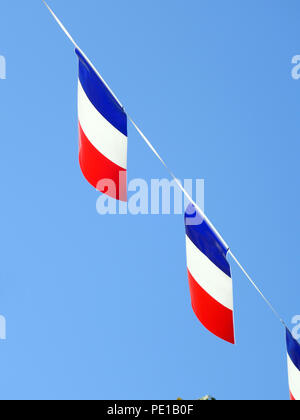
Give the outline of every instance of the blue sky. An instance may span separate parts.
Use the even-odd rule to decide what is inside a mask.
[[[284,330],[238,269],[232,263],[235,292],[237,346],[233,347],[217,339],[202,328],[191,310],[185,262],[184,224],[181,216],[99,216],[96,211],[97,193],[84,180],[78,165],[76,98],[77,64],[72,46],[55,24],[41,1],[12,3],[1,1],[0,52],[7,60],[7,80],[0,80],[1,153],[0,158],[1,194],[1,220],[0,313],[7,318],[7,340],[0,343],[0,399],[177,399],[194,399],[209,393],[220,399],[288,399]],[[300,6],[298,1],[260,0],[190,0],[186,2],[174,0],[84,1],[51,0],[50,4],[170,165],[179,178],[204,178],[206,185],[206,211],[244,264],[288,323],[299,312],[299,152],[299,116],[300,82],[291,78],[292,56],[300,54],[299,33]],[[129,177],[150,179],[168,176],[131,127],[129,131]]]

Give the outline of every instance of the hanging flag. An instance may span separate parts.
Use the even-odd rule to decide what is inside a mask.
[[[230,266],[226,258],[228,250],[224,245],[210,226],[207,221],[203,219],[192,204],[188,208],[185,215],[187,258],[188,275],[193,309],[200,322],[211,332],[220,338],[233,344],[235,343],[233,306],[233,287]]]
[[[127,202],[127,117],[126,113],[80,51],[76,48],[76,53],[79,59],[78,107],[79,127],[79,159],[82,172],[85,177],[90,184],[100,191],[116,199]]]
[[[291,400],[295,400],[300,401],[300,347],[299,343],[295,340],[289,330],[286,330],[287,343],[288,363],[288,370],[289,384],[290,394]]]

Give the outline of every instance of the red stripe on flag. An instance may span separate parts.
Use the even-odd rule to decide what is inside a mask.
[[[290,391],[290,398],[293,402],[294,401],[296,400]]]
[[[127,171],[109,160],[95,148],[86,136],[82,129],[81,125],[79,123],[79,161],[82,172],[87,181],[99,191],[106,194],[111,197],[121,201],[127,201]],[[110,180],[114,182],[115,188],[111,189],[100,185],[102,180]]]
[[[218,337],[232,344],[235,344],[233,312],[218,302],[213,298],[201,287],[188,270],[188,275],[192,301],[192,306],[195,313],[200,322],[212,333]]]

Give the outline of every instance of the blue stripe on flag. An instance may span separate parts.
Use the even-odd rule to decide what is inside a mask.
[[[101,115],[123,134],[126,136],[128,135],[127,126],[127,115],[107,88],[80,52],[76,48],[76,53],[79,59],[79,79],[84,90],[88,98]]]
[[[299,343],[295,340],[289,330],[286,330],[287,342],[287,350],[290,358],[299,371],[300,371],[300,347]]]
[[[204,254],[220,269],[227,275],[231,278],[231,269],[226,257],[228,251],[221,242],[215,233],[211,229],[206,221],[202,219],[198,212],[195,209],[194,205],[190,204],[186,210],[185,217],[186,233],[189,238],[200,251]]]

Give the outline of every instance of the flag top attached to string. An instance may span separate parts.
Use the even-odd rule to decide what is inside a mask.
[[[81,168],[84,175],[88,182],[101,192],[105,193],[114,198],[123,201],[127,201],[127,184],[126,180],[127,160],[127,116],[123,109],[110,92],[78,49],[75,50],[79,59],[78,106],[79,130],[79,159]]]
[[[188,275],[193,309],[200,322],[212,333],[230,343],[235,344],[234,331],[233,306],[233,289],[230,266],[226,258],[228,250],[210,228],[206,222],[196,210],[194,206],[190,204],[185,215],[187,257]]]

